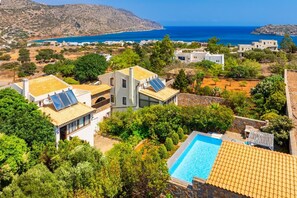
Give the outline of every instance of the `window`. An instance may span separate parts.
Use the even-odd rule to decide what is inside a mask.
[[[114,86],[114,78],[110,78],[110,86]]]
[[[159,101],[153,98],[146,96],[142,94],[140,94],[139,97],[139,106],[142,108],[148,106],[155,105],[159,104]]]
[[[67,125],[65,127],[67,126],[67,133],[69,134],[76,131],[77,130],[89,124],[90,124],[91,120],[91,116],[90,114],[86,116]]]
[[[125,97],[123,97],[122,100],[123,105],[127,105],[127,98]]]
[[[114,103],[115,101],[114,95],[111,95],[111,103]]]
[[[125,88],[127,87],[127,84],[125,79],[122,79],[122,87]]]
[[[97,99],[95,103],[96,103],[96,104],[101,102],[107,99],[103,97],[101,97]]]

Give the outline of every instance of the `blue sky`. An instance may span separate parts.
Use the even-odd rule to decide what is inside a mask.
[[[83,3],[107,5],[128,10],[143,18],[154,20],[164,25],[193,25],[210,26],[225,25],[256,26],[270,24],[297,24],[296,9],[297,11],[297,0],[35,0],[35,1],[48,4],[68,4]]]

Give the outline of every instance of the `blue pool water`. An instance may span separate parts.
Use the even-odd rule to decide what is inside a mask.
[[[191,183],[193,179],[193,177],[197,177],[206,180],[208,177],[214,163],[222,142],[222,140],[198,134],[180,156],[170,169],[169,172],[172,177]]]

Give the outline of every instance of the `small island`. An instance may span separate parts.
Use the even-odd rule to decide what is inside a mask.
[[[282,36],[286,34],[295,35],[297,35],[297,25],[272,25],[270,24],[256,29],[251,33],[254,34],[260,34],[273,35],[277,35]]]

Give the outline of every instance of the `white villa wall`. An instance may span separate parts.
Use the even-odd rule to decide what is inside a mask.
[[[109,109],[106,109],[100,112],[93,114],[93,118],[91,123],[92,125],[92,129],[94,130],[94,134],[100,129],[99,127],[99,123],[103,121],[105,116],[106,117],[107,117],[111,115],[111,108],[107,108]]]
[[[76,89],[73,90],[75,95],[76,96],[78,101],[84,104],[85,104],[90,107],[92,106],[91,101],[91,94],[90,92]]]
[[[70,137],[77,137],[82,140],[86,141],[92,146],[94,146],[94,136],[95,130],[92,126],[92,121],[91,124],[88,125],[84,127],[69,135],[68,137],[70,140]]]

